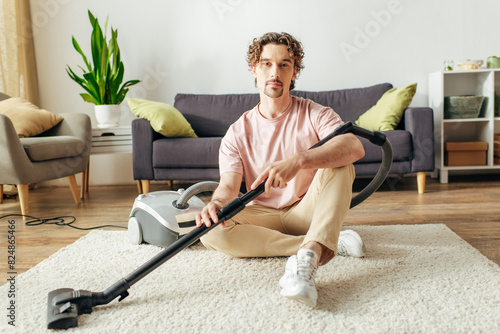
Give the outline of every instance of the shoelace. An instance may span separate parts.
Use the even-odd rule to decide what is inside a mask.
[[[346,256],[347,252],[345,245],[342,240],[339,240],[337,248],[337,255],[342,256]]]
[[[311,261],[304,261],[298,260],[297,263],[297,275],[303,278],[311,284],[314,280],[315,274],[317,269],[316,265]]]

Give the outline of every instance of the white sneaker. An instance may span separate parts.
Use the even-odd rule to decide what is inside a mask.
[[[282,289],[280,294],[294,300],[304,303],[312,307],[316,306],[318,294],[314,284],[314,280],[317,268],[317,255],[314,251],[307,249],[299,249],[297,254],[290,257],[287,262],[284,275],[281,278],[279,282]]]
[[[360,258],[365,256],[366,250],[363,241],[358,233],[352,230],[346,230],[344,231],[340,231],[339,239],[337,249],[337,255],[344,256],[348,256]]]

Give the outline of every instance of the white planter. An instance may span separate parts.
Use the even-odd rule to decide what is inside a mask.
[[[119,125],[121,114],[121,105],[95,105],[95,114],[97,122],[97,127],[102,128],[115,127]]]

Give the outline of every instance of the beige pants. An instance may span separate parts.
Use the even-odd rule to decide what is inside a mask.
[[[218,226],[201,238],[202,242],[207,248],[223,252],[235,257],[263,257],[290,256],[297,253],[300,247],[310,241],[315,241],[320,243],[336,253],[340,228],[349,209],[352,196],[352,186],[355,176],[353,164],[340,168],[318,170],[306,194],[302,200],[289,207],[278,209],[269,208],[257,205],[250,205],[226,223],[227,227]]]

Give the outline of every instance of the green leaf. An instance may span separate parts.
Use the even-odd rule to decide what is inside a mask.
[[[96,19],[94,22],[93,31],[91,37],[91,43],[92,57],[94,65],[94,72],[98,77],[102,71],[101,63],[102,53],[102,47],[105,42],[98,20]]]
[[[120,55],[120,51],[117,39],[117,30],[112,30],[112,36],[110,42],[110,51],[112,55],[113,63],[112,74],[114,75],[117,73],[119,64],[121,63]]]
[[[78,43],[74,37],[72,35],[72,41],[73,45],[76,50],[82,57],[88,69],[91,70],[91,67],[89,63],[88,62],[87,58],[81,49]]]
[[[88,10],[88,14],[91,25],[94,26],[96,20],[92,13],[91,14],[90,10]]]
[[[140,82],[140,80],[130,80],[126,82],[125,82],[120,89],[117,94],[117,96],[121,99],[120,102],[124,99],[129,89],[127,88],[129,87],[136,84]]]
[[[84,100],[84,101],[95,104],[95,105],[99,105],[98,101],[94,98],[88,94],[83,93],[79,94],[81,95]]]

